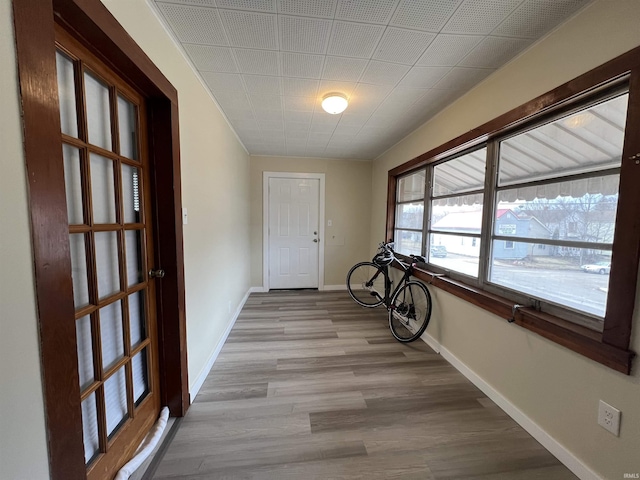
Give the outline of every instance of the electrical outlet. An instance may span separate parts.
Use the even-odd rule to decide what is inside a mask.
[[[600,399],[599,403],[598,418],[598,424],[615,435],[619,436],[621,412],[617,409],[608,404]]]

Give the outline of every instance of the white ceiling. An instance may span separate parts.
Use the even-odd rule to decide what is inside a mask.
[[[370,159],[375,158],[557,25],[588,4],[592,0],[152,0],[250,154],[265,155]],[[329,115],[320,108],[322,96],[336,90],[350,98],[349,108],[341,115]]]

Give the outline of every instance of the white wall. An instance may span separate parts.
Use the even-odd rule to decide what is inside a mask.
[[[11,0],[0,0],[0,146],[2,150],[0,165],[0,261],[3,271],[0,277],[0,478],[14,480],[48,478],[48,461],[47,457],[36,310],[25,166],[21,120],[19,110],[17,73],[15,55],[11,6]]]
[[[622,479],[624,473],[640,473],[640,377],[637,358],[633,376],[625,376],[497,317],[434,287],[434,314],[427,332],[480,377],[603,479]],[[373,180],[371,250],[384,234],[388,170],[448,141],[633,48],[640,45],[640,0],[599,0],[553,32],[377,159],[374,163]],[[615,437],[596,424],[598,399],[602,399],[622,410],[621,437]],[[639,292],[634,319],[632,349],[640,353]]]
[[[178,91],[179,102],[183,207],[188,209],[188,224],[184,226],[184,238],[187,338],[190,390],[205,371],[211,356],[231,320],[230,312],[234,312],[249,288],[249,156],[202,85],[145,0],[102,0],[105,5]]]

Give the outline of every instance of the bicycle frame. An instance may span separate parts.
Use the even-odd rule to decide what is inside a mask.
[[[390,279],[389,270],[389,265],[386,265],[382,268],[385,274],[385,296],[383,299],[379,295],[375,295],[383,301],[383,303],[388,310],[392,308],[391,301],[402,286],[410,280],[410,277],[413,270],[413,264],[406,265],[394,258],[393,262],[398,262],[404,271],[403,275],[392,292],[391,291],[392,280]],[[372,285],[378,275],[378,273],[368,282]]]

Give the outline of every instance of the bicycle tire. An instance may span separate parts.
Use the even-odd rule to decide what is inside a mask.
[[[373,308],[383,304],[387,275],[384,269],[372,262],[362,262],[353,266],[348,273],[346,281],[349,294],[359,305],[369,308]],[[371,285],[366,284],[371,283]]]
[[[431,295],[425,285],[416,281],[410,281],[401,287],[393,298],[389,307],[389,327],[394,337],[399,341],[405,343],[411,342],[421,337],[429,323],[432,309]]]

